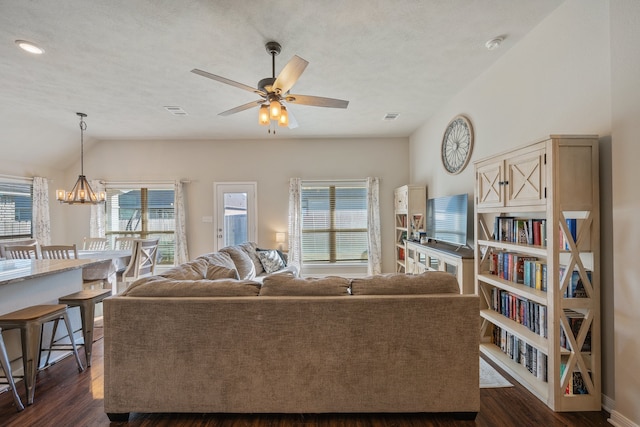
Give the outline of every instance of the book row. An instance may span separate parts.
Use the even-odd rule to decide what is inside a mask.
[[[489,255],[489,274],[497,276],[502,279],[514,282],[538,290],[547,291],[548,274],[547,273],[547,264],[535,257],[527,256],[518,253],[505,251],[492,251]],[[584,285],[583,279],[578,270],[574,270],[569,273],[568,282],[563,295],[566,298],[586,298],[589,296]],[[559,270],[560,284],[565,276],[566,267],[560,265]],[[584,270],[591,286],[591,270]]]
[[[527,245],[543,246],[547,247],[547,228],[546,219],[519,218],[511,216],[497,216],[494,221],[494,231],[493,236],[495,240]],[[569,235],[567,236],[561,228],[558,234],[559,248],[563,250],[570,250],[570,240],[577,243],[577,237],[579,229],[584,220],[575,218],[567,218],[565,219]],[[585,250],[590,246],[588,233],[584,233],[584,241],[580,244],[580,249]]]
[[[588,296],[581,276],[579,270],[574,270],[570,272],[570,277],[564,293],[564,298],[587,298]],[[562,283],[562,280],[565,274],[566,268],[562,266],[559,268],[560,276],[560,283]],[[590,270],[585,270],[586,275],[589,281],[589,284],[591,284],[591,280],[592,274]]]
[[[494,240],[503,241],[514,243],[541,246],[546,246],[547,239],[546,222],[545,218],[535,219],[519,218],[508,216],[497,216],[494,221]]]
[[[535,257],[527,256],[512,252],[502,251],[492,251],[490,254],[489,270],[490,274],[496,275],[502,279],[515,282],[535,289],[547,291],[547,265],[539,260]]]
[[[492,309],[506,317],[526,327],[533,332],[543,337],[547,337],[547,307],[543,305],[530,301],[525,298],[504,290],[492,288],[491,292],[492,302]]]
[[[547,355],[524,341],[517,336],[512,334],[505,330],[496,326],[493,331],[493,340],[496,345],[500,347],[502,351],[514,361],[522,365],[533,375],[541,381],[548,381],[547,374]]]
[[[584,322],[584,315],[571,309],[564,309],[564,313],[570,326],[572,338],[576,339]],[[591,328],[589,328],[586,333],[585,339],[581,347],[580,352],[587,353],[591,352]],[[560,346],[566,349],[571,349],[570,342],[567,337],[563,328],[561,328],[560,339]]]
[[[543,352],[527,343],[515,335],[499,327],[494,326],[492,339],[494,344],[500,348],[502,352],[515,362],[523,366],[534,376],[541,381],[548,382],[548,357]],[[588,389],[584,381],[582,374],[578,369],[571,373],[571,377],[565,389],[564,395],[573,395],[588,394]],[[560,368],[560,377],[562,377],[566,368],[566,363],[561,361]]]
[[[589,394],[581,372],[579,371],[573,371],[570,379],[565,389],[565,395],[572,395]],[[566,369],[566,363],[561,363],[560,367],[561,379]],[[591,372],[589,372],[589,376],[591,376]]]

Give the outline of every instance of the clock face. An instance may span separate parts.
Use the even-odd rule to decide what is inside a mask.
[[[465,168],[470,158],[473,146],[473,132],[471,124],[466,117],[459,115],[454,118],[448,125],[446,129],[443,137],[441,149],[442,162],[446,171],[451,174],[458,174]]]

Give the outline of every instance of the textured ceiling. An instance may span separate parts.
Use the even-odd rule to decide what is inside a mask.
[[[300,126],[295,129],[277,129],[279,138],[407,136],[467,84],[485,70],[562,2],[562,0],[276,0],[270,1],[212,0],[0,0],[0,134],[4,161],[23,158],[26,152],[33,163],[65,167],[78,158],[79,134],[77,112],[87,113],[86,141],[120,139],[244,139],[267,138],[267,128],[257,125],[257,108],[221,118],[218,113],[259,98],[254,94],[190,73],[195,67],[254,87],[260,79],[271,76],[271,60],[263,45],[272,39],[282,44],[282,53],[276,57],[276,75],[294,54],[310,62],[291,92],[350,100],[348,110],[289,105]],[[13,42],[17,39],[31,40],[45,49],[45,55],[35,56],[21,51]],[[507,37],[500,49],[488,51],[484,42],[501,34]],[[163,106],[181,106],[187,116],[172,116]],[[383,121],[383,116],[390,112],[401,114],[396,121]]]

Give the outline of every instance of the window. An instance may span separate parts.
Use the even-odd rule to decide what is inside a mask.
[[[16,239],[25,238],[29,239],[33,237],[32,226],[32,184],[30,181],[20,182],[16,180],[4,180],[0,179],[0,239]]]
[[[366,182],[362,181],[338,182],[320,182],[306,181],[302,183],[301,194],[302,226],[302,258],[304,263],[322,263],[365,262],[368,258],[367,210],[367,197]]]
[[[106,188],[107,200],[105,205],[106,213],[106,236],[110,238],[111,247],[114,247],[115,237],[133,237],[145,239],[159,239],[158,257],[158,265],[174,265],[175,233],[174,196],[173,188]]]

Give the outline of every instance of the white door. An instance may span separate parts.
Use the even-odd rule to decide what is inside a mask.
[[[214,184],[215,239],[215,251],[227,246],[234,245],[249,241],[257,242],[257,182],[222,182]]]

